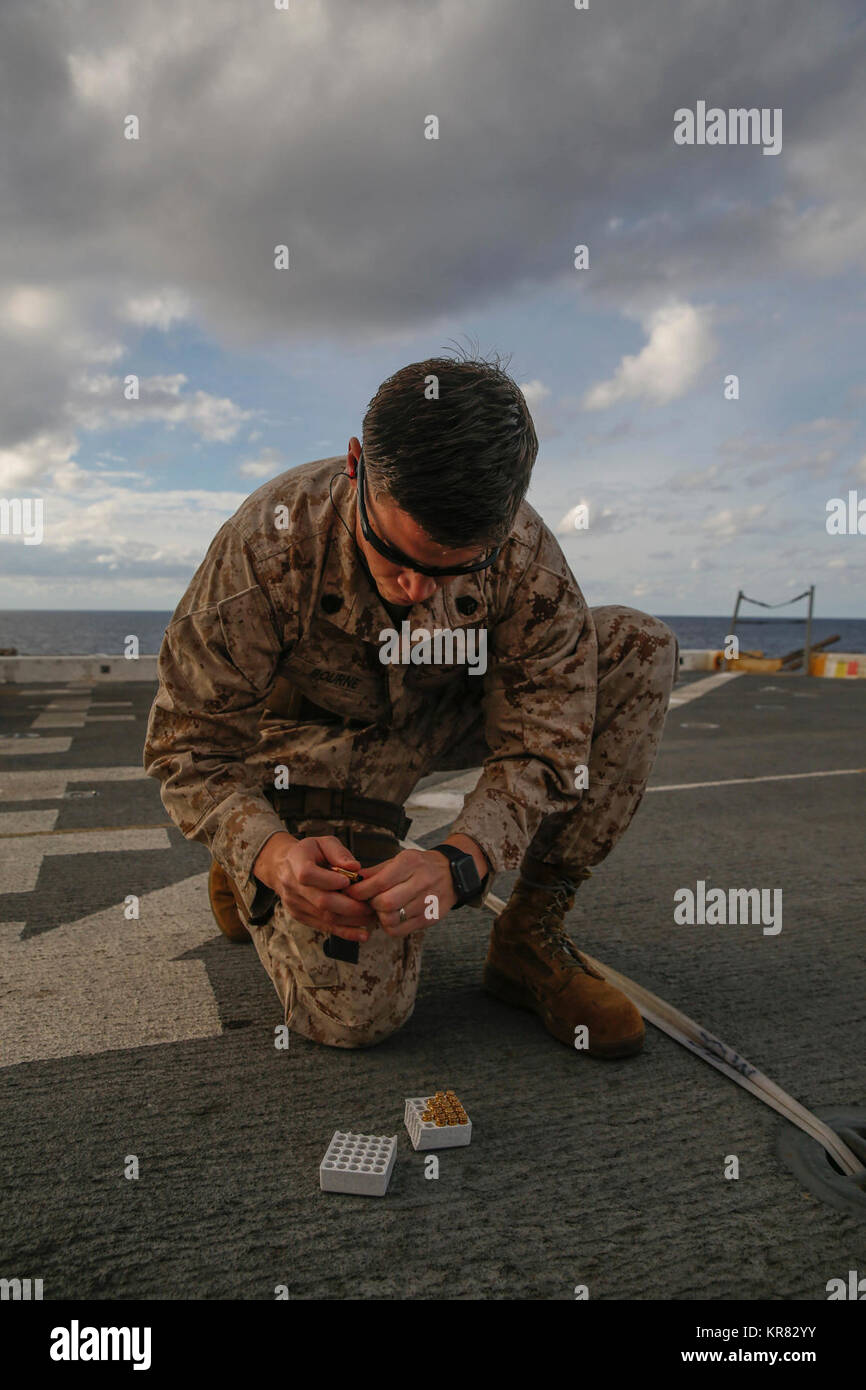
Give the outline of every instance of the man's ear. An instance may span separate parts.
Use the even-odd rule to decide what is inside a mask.
[[[354,436],[349,442],[349,447],[347,453],[347,471],[350,479],[356,479],[357,475],[357,459],[354,452],[355,447],[360,453],[360,443]]]

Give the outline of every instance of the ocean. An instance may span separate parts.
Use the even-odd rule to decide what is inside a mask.
[[[0,610],[0,648],[14,647],[20,655],[121,655],[127,635],[138,636],[140,655],[157,653],[171,612],[12,610]],[[759,650],[772,657],[803,646],[805,624],[786,618],[747,618],[739,620],[737,630],[742,650]],[[730,625],[730,616],[660,616],[675,632],[682,648],[721,648]],[[813,621],[813,643],[837,633],[840,639],[830,650],[866,653],[866,619],[818,618]]]

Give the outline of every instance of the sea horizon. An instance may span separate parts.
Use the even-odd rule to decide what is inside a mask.
[[[174,610],[74,609],[0,609],[0,649],[14,648],[17,655],[122,655],[128,636],[136,636],[140,655],[156,655]],[[749,615],[738,617],[737,628],[741,650],[762,651],[769,656],[781,655],[803,646],[805,638],[805,618]],[[683,614],[660,613],[656,615],[670,625],[682,648],[721,649],[730,629],[730,614]],[[842,652],[866,652],[866,618],[818,617],[812,620],[812,646],[834,635],[840,639],[827,649]]]

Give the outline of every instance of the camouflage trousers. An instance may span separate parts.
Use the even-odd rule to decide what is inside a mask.
[[[593,867],[607,856],[627,828],[641,800],[654,762],[677,669],[677,643],[671,631],[659,620],[630,608],[612,606],[592,609],[598,640],[598,692],[586,790],[573,811],[550,814],[541,824],[524,858],[575,867]],[[414,1009],[426,928],[399,939],[374,929],[354,965],[323,955],[324,934],[294,919],[279,902],[269,920],[249,928],[258,953],[278,992],[288,1028],[312,1040],[337,1047],[363,1047],[382,1041],[406,1022]],[[343,840],[364,866],[392,857],[401,849],[394,834],[352,821],[303,820],[288,825],[297,836],[332,834]],[[489,754],[479,708],[468,708],[464,725],[449,731],[449,755],[434,759],[427,772],[478,767]]]

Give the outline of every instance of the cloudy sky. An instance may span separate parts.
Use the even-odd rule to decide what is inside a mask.
[[[866,9],[851,0],[591,0],[587,11],[563,0],[294,0],[284,11],[269,0],[4,0],[0,16],[0,380],[0,496],[45,499],[44,543],[0,536],[3,607],[173,609],[217,527],[263,479],[308,460],[344,451],[380,381],[402,365],[468,340],[510,356],[542,441],[529,499],[554,529],[590,603],[627,602],[658,613],[729,613],[736,590],[779,601],[816,582],[819,615],[863,617],[866,537],[827,535],[827,500],[866,488]],[[760,145],[676,145],[674,111],[697,105],[782,109],[782,152],[766,157]],[[589,504],[589,531],[575,531],[568,518],[579,503]],[[124,377],[140,377],[140,400],[124,400]],[[289,246],[289,270],[274,269],[275,245]],[[575,245],[589,246],[589,268],[574,269]],[[728,375],[739,377],[739,400],[724,398]],[[438,116],[439,140],[425,139],[427,116]],[[127,116],[138,117],[139,139],[123,137]]]

